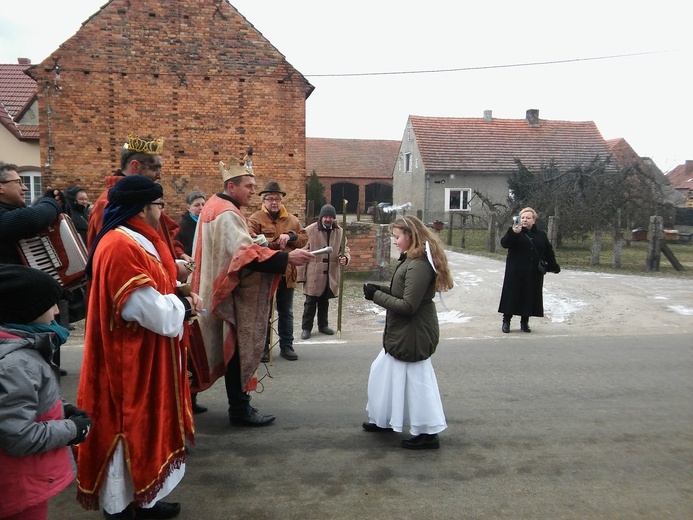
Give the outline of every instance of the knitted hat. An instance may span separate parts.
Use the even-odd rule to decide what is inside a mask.
[[[108,196],[109,206],[132,207],[138,207],[140,211],[149,203],[163,196],[163,189],[161,185],[142,175],[129,175],[124,177],[109,189]]]
[[[63,293],[62,287],[52,276],[39,270],[21,265],[15,265],[6,264],[0,266],[0,323],[6,323],[27,324],[39,317],[59,301]]]
[[[335,208],[331,205],[329,204],[325,204],[321,209],[319,215],[319,219],[320,219],[325,216],[330,215],[334,218],[337,216]]]
[[[278,193],[282,195],[282,196],[286,196],[286,192],[282,191],[278,183],[273,181],[271,181],[266,184],[262,191],[260,191],[259,195],[261,196],[266,193]]]
[[[101,230],[95,239],[89,254],[85,268],[87,280],[91,280],[93,258],[96,248],[102,237],[111,230],[122,224],[142,211],[146,205],[163,196],[163,187],[143,175],[128,175],[115,183],[108,191],[108,204],[105,209],[102,220],[103,224]]]

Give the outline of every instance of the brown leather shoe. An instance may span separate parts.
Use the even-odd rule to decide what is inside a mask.
[[[296,360],[298,359],[298,355],[294,351],[293,347],[283,347],[285,348],[280,348],[280,356],[286,359],[291,361]]]

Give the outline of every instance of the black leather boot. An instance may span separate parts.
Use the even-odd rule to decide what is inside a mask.
[[[520,327],[523,332],[529,333],[532,331],[531,330],[528,324],[528,318],[521,320]]]
[[[502,325],[502,332],[505,333],[509,333],[510,331],[510,322],[511,318],[504,315]]]

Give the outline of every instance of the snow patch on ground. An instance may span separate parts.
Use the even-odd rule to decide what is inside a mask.
[[[668,308],[674,312],[681,315],[689,316],[693,316],[693,308],[688,307],[681,305],[669,305]]]

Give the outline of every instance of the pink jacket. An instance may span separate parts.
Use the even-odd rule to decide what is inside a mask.
[[[56,366],[48,363],[42,354],[50,347],[49,335],[45,333],[35,335],[0,328],[0,386],[8,393],[0,392],[0,490],[0,518],[5,518],[46,501],[65,489],[74,478],[70,453],[67,444],[77,433],[73,422],[63,419],[63,404],[60,398]]]

